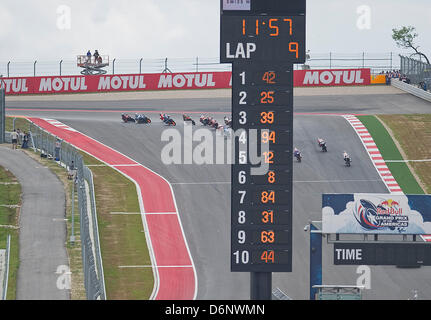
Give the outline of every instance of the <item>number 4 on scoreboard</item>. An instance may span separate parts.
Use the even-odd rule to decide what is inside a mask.
[[[276,73],[272,71],[268,71],[266,72],[265,72],[262,78],[263,81],[268,84],[273,84],[277,83],[275,81],[276,77]]]

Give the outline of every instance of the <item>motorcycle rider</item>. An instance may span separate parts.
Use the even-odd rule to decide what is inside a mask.
[[[299,159],[301,158],[301,153],[295,146],[294,151],[293,153],[296,158]]]
[[[131,118],[128,114],[124,114],[123,112],[122,117],[122,118],[124,122],[128,122]]]
[[[200,121],[203,125],[207,125],[206,124],[207,117],[203,115],[201,115],[200,120]]]
[[[224,121],[226,125],[226,126],[231,127],[232,125],[232,120],[230,119],[226,116],[224,117]]]
[[[164,114],[160,114],[160,118],[163,122],[167,123],[168,122],[170,118],[169,115],[168,116],[165,112]]]
[[[321,138],[318,138],[318,143],[320,148],[321,147],[326,144],[325,140]]]
[[[216,129],[220,128],[219,127],[219,125],[216,119],[212,119],[211,122],[211,126]]]
[[[347,162],[350,162],[350,158],[349,154],[345,151],[344,150],[343,155],[344,160],[347,164]]]
[[[322,150],[322,151],[326,152],[327,150],[326,145],[326,141],[324,139],[320,138],[318,138],[318,142],[319,146]]]
[[[195,121],[189,116],[185,114],[183,114],[183,121],[188,121],[192,123],[194,125],[195,125]]]

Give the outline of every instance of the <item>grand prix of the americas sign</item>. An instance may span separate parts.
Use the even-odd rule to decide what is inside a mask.
[[[404,195],[382,194],[324,194],[322,201],[322,229],[323,233],[340,234],[431,234],[431,195]]]
[[[145,91],[177,89],[224,89],[231,88],[232,84],[232,72],[198,72],[196,73],[172,73],[150,74],[105,75],[95,76],[65,76],[29,77],[3,78],[6,90],[6,94],[42,94],[65,93],[107,92],[124,91]],[[331,70],[298,70],[294,71],[294,87],[333,86],[370,85],[371,81],[370,69],[350,69],[338,70],[333,69]]]
[[[35,77],[15,78],[3,78],[7,94],[32,94],[75,93],[98,92],[157,90],[178,89],[204,89],[227,88],[231,86],[231,72],[200,72],[196,73],[170,73],[154,74],[120,75],[80,76]]]

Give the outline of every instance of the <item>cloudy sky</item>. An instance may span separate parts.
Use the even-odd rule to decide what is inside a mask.
[[[213,58],[218,57],[219,47],[219,0],[47,0],[0,0],[0,61],[19,60],[53,60],[66,59],[73,60],[77,54],[85,54],[88,49],[98,49],[100,53],[123,59],[140,57],[151,58],[171,57],[176,58],[204,57]],[[431,0],[307,0],[307,48],[313,53],[324,53],[328,52],[349,53],[369,52],[373,53],[406,52],[396,47],[391,37],[391,29],[404,25],[414,25],[419,33],[418,43],[423,51],[431,56]]]

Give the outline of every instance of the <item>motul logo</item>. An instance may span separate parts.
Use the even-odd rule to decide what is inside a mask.
[[[164,74],[160,76],[158,88],[191,88],[195,87],[199,88],[208,87],[215,87],[216,83],[213,80],[213,74],[178,74],[174,75],[170,74]]]
[[[5,87],[6,93],[12,92],[15,93],[26,93],[28,92],[27,79],[20,78],[22,79],[5,79],[3,80]]]
[[[335,70],[327,71],[307,71],[304,76],[303,85],[344,85],[361,84],[365,84],[365,76],[364,78],[362,70]]]

